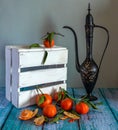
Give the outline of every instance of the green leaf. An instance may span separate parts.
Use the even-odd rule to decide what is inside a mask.
[[[45,96],[43,95],[39,98],[38,105],[41,105],[45,100]]]
[[[84,102],[86,103],[91,107],[94,109],[98,109],[96,105],[89,101],[86,101],[88,102]]]
[[[62,114],[65,110],[64,111],[61,107],[58,111],[59,111],[58,114]]]
[[[61,91],[64,92],[65,95],[63,96],[68,97],[71,99],[75,101],[78,101],[78,99],[71,96],[65,89],[61,88]]]
[[[48,34],[48,40],[51,45],[51,43],[54,37],[54,32],[52,32]]]
[[[103,102],[102,102],[95,103],[96,106],[101,105],[103,105]]]
[[[41,64],[44,64],[46,61],[48,54],[47,50],[46,52],[45,50],[44,53],[43,59]]]
[[[64,35],[59,33],[54,32],[54,35],[59,35],[63,37],[64,37]]]
[[[29,48],[37,48],[41,46],[37,43],[34,43],[30,45]]]
[[[48,123],[49,122],[49,118],[45,116],[45,122]]]
[[[64,115],[61,114],[59,114],[56,116],[51,120],[50,119],[50,123],[57,123],[60,119],[60,117]]]
[[[71,113],[77,115],[75,116],[79,116],[80,118],[80,113],[79,115],[76,111],[72,110]]]
[[[58,102],[62,99],[62,95],[60,91],[58,94],[58,97],[57,102]]]

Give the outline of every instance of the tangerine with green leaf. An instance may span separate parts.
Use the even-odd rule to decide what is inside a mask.
[[[64,99],[65,95],[63,91],[59,91],[61,92],[54,92],[53,96],[53,100],[59,102],[57,101],[62,101],[60,100]]]
[[[59,33],[51,32],[52,33],[47,32],[47,34],[42,37],[43,39],[43,43],[46,48],[52,48],[55,44],[54,36],[57,35],[63,36],[63,35]]]
[[[37,106],[41,107],[42,108],[43,108],[47,105],[52,103],[52,97],[48,94],[38,94],[36,97],[36,102]]]

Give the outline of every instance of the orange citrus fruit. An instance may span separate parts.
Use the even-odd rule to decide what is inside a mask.
[[[36,104],[40,107],[42,108],[46,106],[47,105],[52,103],[52,97],[48,94],[39,94],[41,95],[37,95],[36,98]],[[42,101],[42,96],[44,96],[44,100],[40,105],[41,99]]]
[[[82,102],[78,103],[77,103],[75,107],[76,112],[80,114],[85,114],[89,112],[89,107],[86,103]]]
[[[43,43],[46,48],[49,48],[53,47],[55,43],[53,39],[52,38],[51,43],[49,40],[45,39]]]
[[[71,110],[73,106],[73,100],[69,98],[66,98],[62,100],[61,103],[61,108],[68,111],[69,110]]]
[[[48,105],[43,108],[43,115],[51,118],[52,117],[53,117],[57,114],[57,110],[55,105],[51,104]]]
[[[55,92],[53,95],[53,100],[55,101],[59,101],[63,99],[64,97],[64,92]],[[61,95],[61,99],[60,97]]]

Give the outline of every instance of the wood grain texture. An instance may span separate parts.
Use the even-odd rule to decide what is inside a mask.
[[[61,81],[65,81],[67,78],[67,68],[65,67],[63,68],[57,68],[47,69],[37,70],[25,72],[20,73],[19,76],[19,85],[20,87],[31,86],[41,84],[54,82]]]
[[[4,123],[7,118],[7,117],[9,114],[9,113],[13,106],[12,105],[5,97],[5,88],[4,87],[0,87],[0,130],[1,130]]]
[[[118,89],[116,88],[111,88],[105,89],[107,88],[102,89],[101,87],[100,91],[101,89],[102,94],[106,101],[106,102],[110,108],[113,114],[117,121],[118,123]]]
[[[30,67],[35,66],[41,66],[43,65],[42,62],[45,51],[45,50],[32,51],[30,48],[31,51],[22,52],[21,51],[19,55],[20,55],[19,59],[20,63],[20,68]],[[45,65],[60,64],[67,64],[68,56],[67,49],[53,50],[54,49],[50,50],[47,50],[48,55],[46,60]],[[54,60],[51,59],[53,58]]]
[[[11,112],[8,118],[7,119],[5,124],[3,128],[1,129],[4,130],[42,130],[42,126],[40,127],[35,126],[33,122],[33,120],[23,121],[19,120],[18,118],[22,109],[18,109],[14,107]],[[27,107],[27,109],[31,109],[31,110],[35,108],[34,106],[30,107]]]
[[[6,46],[5,51],[5,77],[7,82],[6,83],[6,87],[7,85],[6,90],[6,97],[10,102],[12,100],[11,93],[11,87],[12,89],[11,82],[11,76],[12,78],[11,71],[12,71],[11,66],[12,63],[11,58],[11,48],[10,48]]]

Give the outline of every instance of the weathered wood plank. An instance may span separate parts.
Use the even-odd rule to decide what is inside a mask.
[[[118,124],[112,113],[112,112],[109,107],[105,100],[102,96],[99,90],[97,88],[94,92],[94,96],[95,94],[98,98],[98,101],[103,102],[103,105],[99,106],[99,111],[91,110],[90,111],[88,114],[84,115],[81,116],[80,123],[80,129],[83,130],[117,130],[118,128]],[[82,94],[86,92],[82,89],[74,89],[74,91],[75,97],[79,97],[80,99],[80,95],[84,95]]]
[[[18,59],[20,64],[19,65],[20,68],[22,68],[36,66],[42,66],[42,61],[44,54],[45,50],[46,51],[48,52],[48,56],[46,60],[45,65],[61,64],[66,64],[68,60],[68,50],[64,47],[55,46],[52,48],[47,48],[43,47],[39,48],[35,48],[29,49],[27,45],[27,47],[25,46],[6,46],[6,50],[12,49],[14,52],[13,51],[14,55],[17,53],[18,53],[19,57]],[[54,60],[51,59],[56,59]]]
[[[10,114],[5,123],[3,128],[1,129],[4,130],[42,130],[42,126],[35,126],[33,122],[33,120],[22,121],[18,119],[19,116],[22,109],[18,109],[15,107],[14,106]],[[36,106],[31,106],[33,107],[27,107],[27,109],[29,109],[33,110],[35,107]]]
[[[30,71],[19,73],[19,85],[20,87],[31,86],[39,84],[43,84],[60,81],[65,81],[67,78],[67,69],[65,66],[64,68],[60,68],[46,69],[31,71]]]
[[[30,51],[21,52],[20,55],[20,66],[21,68],[34,66],[38,66],[40,65],[41,67],[42,63],[41,65],[45,51],[46,50],[42,49],[44,50],[32,51],[32,49],[29,49]],[[62,50],[60,47],[60,50],[56,50],[50,49],[52,50],[47,50],[48,54],[48,56],[46,60],[45,65],[60,64],[66,64],[67,62],[68,52],[67,54],[67,49],[62,48]],[[56,60],[52,60],[52,58],[54,59]]]
[[[43,130],[79,130],[78,125],[78,123],[76,121],[71,123],[68,122],[68,120],[63,120],[65,121],[59,121],[59,123],[47,124],[45,124],[43,128],[45,129]]]
[[[105,99],[108,105],[113,113],[113,114],[117,121],[118,121],[118,88],[103,88],[105,89],[100,89],[101,93],[102,91],[103,96]]]
[[[5,88],[4,87],[0,87],[0,129],[2,129],[2,127],[9,113],[12,108],[12,104],[5,98]]]
[[[6,81],[6,86],[9,86],[7,87],[6,88],[6,97],[10,102],[12,97],[11,96],[11,91],[12,87],[11,86],[11,76],[12,78],[11,71],[12,73],[11,64],[12,64],[11,53],[11,51],[12,53],[11,48],[7,47],[5,49],[5,60],[6,58],[5,63],[5,76],[7,83]],[[8,73],[10,74],[7,74]]]

